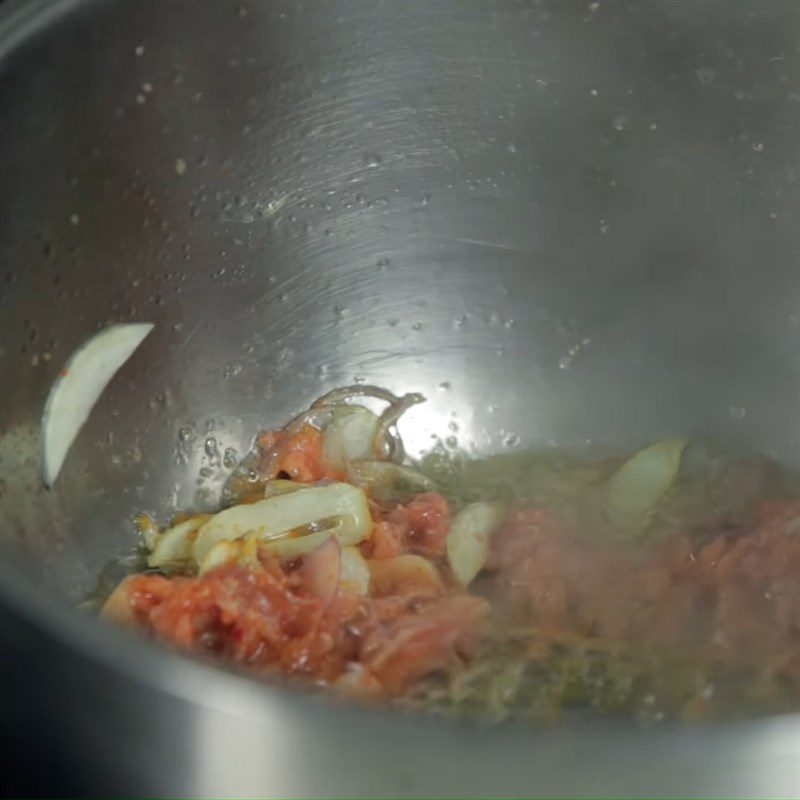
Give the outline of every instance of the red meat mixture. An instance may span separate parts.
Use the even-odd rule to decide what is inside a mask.
[[[303,677],[318,685],[335,686],[359,695],[398,698],[429,677],[458,676],[490,664],[495,651],[513,641],[516,675],[534,669],[527,695],[545,683],[555,654],[603,653],[608,660],[632,652],[699,671],[707,680],[743,679],[781,695],[775,707],[792,707],[800,695],[800,501],[763,503],[746,531],[671,536],[659,544],[637,548],[577,535],[553,508],[523,508],[509,511],[494,537],[482,579],[465,588],[448,569],[445,549],[454,512],[443,495],[429,491],[400,502],[371,502],[372,532],[359,546],[370,567],[369,591],[358,593],[341,579],[342,550],[333,538],[303,557],[283,562],[263,552],[248,563],[228,563],[199,576],[139,574],[125,580],[106,603],[107,616],[180,648],[274,674]],[[305,426],[295,433],[265,433],[259,440],[262,451],[270,454],[268,480],[278,477],[313,484],[343,478],[324,464],[321,432]],[[683,692],[675,704],[697,710],[709,697]],[[584,700],[601,685],[582,676]],[[627,683],[635,685],[643,679],[636,671]],[[517,682],[508,696],[522,696]],[[569,692],[562,686],[558,695],[564,703]],[[580,668],[567,681],[573,687]]]

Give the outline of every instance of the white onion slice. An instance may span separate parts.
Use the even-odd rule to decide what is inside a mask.
[[[258,563],[258,542],[257,537],[249,535],[232,541],[224,540],[217,542],[209,551],[199,566],[199,574],[203,575],[210,571],[227,564],[234,562],[244,565],[254,565]]]
[[[352,461],[367,458],[371,455],[379,421],[378,417],[367,409],[359,406],[350,406],[335,410],[333,419],[326,429],[324,436],[323,461],[329,468],[344,471]]]
[[[203,575],[226,564],[239,560],[242,554],[244,545],[242,539],[233,541],[223,540],[216,543],[208,552],[199,567],[199,574]]]
[[[332,537],[330,530],[325,530],[294,537],[280,538],[261,544],[263,551],[281,560],[291,560],[308,555]]]
[[[148,566],[153,567],[170,567],[192,561],[192,546],[196,533],[211,517],[207,514],[200,514],[182,522],[167,530],[157,538],[148,560]]]
[[[485,564],[489,553],[490,539],[493,532],[503,519],[504,513],[500,507],[486,502],[476,502],[465,507],[455,517],[447,536],[446,545],[448,561],[455,576],[464,585],[469,584],[477,575]]]
[[[54,383],[46,404],[43,419],[43,474],[45,485],[52,486],[58,475],[72,443],[88,418],[93,407],[112,378],[138,347],[154,326],[149,323],[131,323],[112,326],[103,330],[82,345],[72,356]]]
[[[365,459],[352,462],[349,466],[348,474],[351,482],[361,487],[373,490],[374,494],[387,492],[402,493],[401,489],[410,494],[433,491],[437,488],[435,482],[416,470],[395,462]]]
[[[263,542],[267,550],[282,558],[293,558],[311,551],[331,535],[338,539],[341,545],[355,545],[370,535],[372,526],[367,498],[360,489],[345,483],[335,483],[322,486],[317,486],[275,496],[249,504],[237,505],[216,514],[200,529],[191,549],[196,561],[201,564],[215,543],[224,540],[232,541],[251,533]],[[321,524],[326,521],[332,522],[323,530],[296,537],[289,535],[293,530],[314,524]]]
[[[370,573],[370,589],[379,595],[384,595],[409,592],[430,593],[436,593],[445,588],[440,575],[435,565],[427,559],[421,556],[409,554],[383,559],[372,559],[367,562]]]

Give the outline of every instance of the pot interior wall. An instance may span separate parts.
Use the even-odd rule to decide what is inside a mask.
[[[428,448],[436,436],[480,452],[551,443],[629,445],[672,433],[709,434],[798,463],[797,90],[797,7],[791,4],[597,3],[143,3],[121,0],[50,7],[48,22],[0,57],[0,425],[2,540],[36,557],[57,587],[79,597],[111,556],[134,543],[133,515],[213,504],[232,458],[245,452],[256,429],[280,423],[329,388],[359,380],[427,394],[428,403],[409,414],[402,431],[413,453]],[[156,330],[110,385],[80,436],[53,491],[42,489],[39,475],[39,426],[48,388],[74,348],[104,324],[123,321],[152,321]]]

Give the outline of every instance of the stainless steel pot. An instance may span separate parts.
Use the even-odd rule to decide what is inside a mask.
[[[134,543],[133,514],[214,504],[229,464],[259,427],[280,423],[324,390],[359,379],[427,394],[429,402],[409,414],[403,433],[413,452],[428,447],[437,432],[484,453],[527,443],[608,443],[623,446],[672,432],[713,434],[797,463],[800,450],[798,331],[798,5],[789,3],[449,2],[14,2],[0,5],[0,505],[2,528],[0,696],[8,742],[57,771],[38,775],[42,791],[160,795],[797,795],[800,747],[797,715],[695,730],[638,731],[624,724],[579,721],[550,729],[473,727],[342,707],[191,662],[109,629],[71,609],[112,557]],[[128,320],[153,321],[157,328],[105,392],[52,491],[42,489],[39,473],[39,421],[48,388],[71,351],[103,324]]]

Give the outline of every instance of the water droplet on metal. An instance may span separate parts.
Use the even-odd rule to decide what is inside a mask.
[[[220,458],[218,446],[216,439],[213,437],[209,437],[205,439],[204,450],[209,462],[209,466],[216,467],[220,465]]]
[[[571,366],[575,359],[584,347],[590,344],[591,340],[588,338],[584,338],[568,349],[566,354],[561,358],[558,365],[561,370],[566,370]]]
[[[735,406],[731,406],[728,411],[729,417],[732,421],[741,421],[746,415],[746,409],[743,407]]]
[[[223,466],[228,469],[232,469],[237,465],[238,461],[238,453],[234,448],[230,447],[225,449],[223,459]]]
[[[708,67],[701,67],[695,70],[696,77],[703,83],[708,83],[712,82],[716,78],[716,74],[714,70]]]
[[[623,114],[617,114],[613,119],[612,124],[614,128],[618,131],[622,131],[626,129],[629,125],[629,119],[627,115]]]

